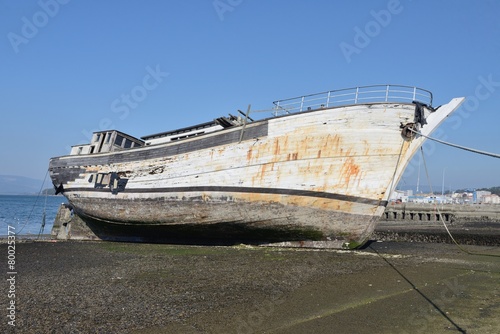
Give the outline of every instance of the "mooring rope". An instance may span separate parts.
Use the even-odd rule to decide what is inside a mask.
[[[390,196],[394,190],[394,189],[397,185],[394,184],[395,182],[396,175],[399,165],[402,154],[403,149],[405,142],[403,139],[402,143],[398,157],[396,164],[396,165],[391,182],[391,184],[389,190],[389,198]]]
[[[479,150],[447,142],[428,136],[424,135],[421,133],[410,128],[407,128],[411,131],[427,139],[446,145],[464,150],[471,152],[488,156],[496,158],[500,158],[500,154],[493,153]]]
[[[443,216],[436,202],[435,204],[435,208],[439,216],[440,221],[441,221],[447,233],[453,242],[461,251],[471,255],[478,255],[485,256],[500,257],[500,255],[492,254],[477,252],[473,252],[465,248],[456,241],[451,232],[448,228],[445,221]],[[425,171],[431,194],[434,194],[430,180],[430,179],[425,159],[423,149],[424,148],[420,147]]]
[[[41,238],[39,237],[43,234],[46,222],[46,210],[48,194],[48,191],[46,191],[45,194],[45,199],[43,211],[42,216],[42,221],[39,232],[37,238],[37,240]],[[45,184],[45,179],[44,182]]]
[[[41,193],[42,193],[49,170],[47,169],[44,179],[41,186],[34,203],[30,213],[26,219],[24,224],[19,231],[16,232],[16,236],[20,234],[27,224],[32,215],[34,211],[39,198]]]

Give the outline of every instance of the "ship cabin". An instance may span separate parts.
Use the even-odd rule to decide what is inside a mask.
[[[72,147],[70,155],[78,155],[100,153],[120,151],[126,149],[141,147],[148,145],[154,145],[167,143],[202,135],[208,133],[222,130],[234,126],[243,125],[243,120],[239,117],[229,115],[229,117],[220,117],[210,122],[203,123],[196,125],[171,131],[159,133],[142,137],[139,139],[116,130],[97,131],[93,133],[92,139],[90,144],[86,144],[76,145]]]
[[[99,153],[119,151],[125,149],[144,146],[144,141],[116,130],[107,130],[105,131],[98,131],[93,133],[92,139],[90,144],[76,145],[72,147],[70,155],[75,155]]]
[[[207,122],[192,126],[171,131],[159,133],[141,137],[141,138],[145,143],[145,145],[153,145],[166,143],[194,137],[213,132],[218,131],[234,126],[243,125],[243,121],[241,117],[237,117],[230,114],[228,117],[220,117],[210,122]]]

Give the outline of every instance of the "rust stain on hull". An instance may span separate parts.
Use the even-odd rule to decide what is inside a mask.
[[[349,157],[343,165],[341,171],[340,178],[343,179],[345,185],[348,186],[351,181],[352,178],[354,182],[359,176],[360,178],[360,166],[354,163],[354,158],[350,157]]]

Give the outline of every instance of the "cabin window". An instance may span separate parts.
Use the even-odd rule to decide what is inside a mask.
[[[124,148],[131,148],[132,146],[132,141],[131,141],[127,139],[126,138]]]
[[[93,152],[94,154],[95,146],[90,146],[90,151],[91,155]]]
[[[115,145],[116,145],[121,147],[124,139],[126,139],[122,136],[118,135],[116,136]]]
[[[79,146],[81,147],[78,147],[78,149],[77,154],[80,155],[82,153],[83,147]]]
[[[111,137],[111,133],[106,133],[106,144],[109,144],[110,142]]]
[[[96,138],[95,142],[99,142],[101,135],[102,134],[96,134]]]

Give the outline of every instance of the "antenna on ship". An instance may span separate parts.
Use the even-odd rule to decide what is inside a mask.
[[[240,144],[243,138],[244,131],[246,127],[246,125],[248,121],[251,108],[251,104],[249,104],[247,110],[242,128],[240,135],[240,136],[239,140]]]

